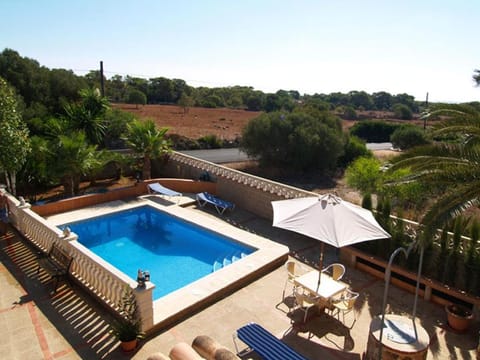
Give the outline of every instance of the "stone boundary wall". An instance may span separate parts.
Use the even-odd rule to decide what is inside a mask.
[[[32,205],[32,210],[41,216],[48,216],[59,213],[70,211],[81,208],[107,202],[140,196],[148,193],[147,184],[157,182],[164,186],[176,191],[184,193],[193,193],[207,191],[212,193],[216,193],[216,183],[179,179],[149,179],[151,180],[139,182],[132,186],[112,190],[104,193],[100,193],[78,196],[40,205]]]
[[[220,165],[177,152],[173,152],[168,161],[163,167],[162,172],[166,177],[198,179],[207,173],[216,186],[217,195],[226,200],[233,202],[239,207],[244,209],[266,219],[273,219],[273,210],[271,205],[271,201],[308,196],[317,196],[318,194],[252,175]]]

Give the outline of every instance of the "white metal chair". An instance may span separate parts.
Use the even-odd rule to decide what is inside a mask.
[[[322,273],[323,272],[330,274],[331,272],[331,277],[335,280],[341,280],[343,277],[346,271],[345,266],[339,263],[333,263],[322,269]]]
[[[346,289],[339,299],[332,301],[333,309],[332,315],[334,316],[336,314],[338,319],[340,320],[340,313],[342,313],[343,322],[345,325],[345,315],[349,313],[349,312],[353,312],[354,316],[354,320],[350,328],[352,327],[356,321],[356,315],[354,305],[356,301],[360,294],[349,289]]]
[[[306,290],[301,287],[294,288],[294,293],[296,305],[295,308],[301,309],[304,313],[303,322],[304,324],[306,321],[309,309],[318,305],[322,301],[321,297],[310,293]]]
[[[295,278],[299,276],[298,270],[298,266],[295,261],[290,260],[285,263],[285,265],[287,272],[287,278],[285,281],[284,287],[282,295],[282,302],[285,298],[285,294],[287,286],[290,283],[293,287],[293,292],[295,289],[295,281],[294,283]]]

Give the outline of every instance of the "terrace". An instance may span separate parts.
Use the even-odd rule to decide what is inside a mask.
[[[55,295],[48,294],[47,278],[36,276],[35,248],[11,226],[8,234],[0,238],[0,282],[2,289],[0,296],[0,317],[4,325],[0,331],[4,335],[1,347],[6,358],[49,358],[72,359],[82,358],[95,359],[122,358],[145,359],[151,354],[159,351],[167,354],[176,343],[184,341],[190,344],[197,335],[207,335],[234,351],[232,336],[236,329],[252,321],[257,322],[308,358],[359,359],[366,350],[371,319],[381,313],[384,285],[384,281],[349,266],[344,280],[355,290],[362,294],[356,304],[357,320],[351,330],[327,314],[312,317],[305,325],[292,327],[291,317],[287,315],[290,298],[278,306],[287,274],[284,267],[280,266],[237,289],[228,289],[221,299],[209,304],[202,303],[192,315],[181,317],[150,333],[148,337],[134,353],[122,353],[115,338],[108,333],[108,325],[112,319],[111,313],[80,287],[62,285]],[[239,207],[228,216],[220,217],[213,211],[200,209],[192,203],[185,208],[213,222],[226,223],[286,246],[290,249],[290,257],[307,268],[316,262],[318,255],[317,242],[303,236],[273,228],[270,221],[243,207]],[[448,327],[443,306],[419,299],[417,312],[419,324],[428,331],[430,338],[428,358],[458,358],[473,359],[478,341],[478,321],[464,334],[453,333]],[[413,294],[391,286],[388,301],[388,312],[409,315],[413,302]],[[336,249],[328,249],[325,265],[338,260]]]

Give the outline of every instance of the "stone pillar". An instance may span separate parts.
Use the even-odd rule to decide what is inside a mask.
[[[135,287],[134,292],[135,296],[139,313],[142,320],[142,331],[147,331],[153,327],[154,322],[153,299],[153,292],[155,285],[148,281],[145,283],[145,287]]]

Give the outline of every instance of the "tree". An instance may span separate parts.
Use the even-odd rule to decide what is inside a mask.
[[[411,120],[413,116],[412,111],[409,106],[402,104],[395,104],[393,107],[393,109],[395,117],[404,120]]]
[[[365,110],[370,110],[374,108],[374,103],[373,105],[372,97],[364,91],[353,91],[349,92],[350,101],[351,105],[357,109],[361,108]]]
[[[51,70],[42,66],[35,60],[20,56],[16,51],[9,49],[5,49],[0,55],[0,77],[3,77],[15,90],[20,99],[18,100],[19,104],[22,108],[22,115],[25,120],[37,117],[43,117],[60,112],[63,108],[64,101],[73,101],[79,99],[78,92],[81,88],[86,87],[86,83],[83,77],[76,76],[73,72],[61,69],[55,69]]]
[[[369,157],[373,156],[372,152],[367,148],[365,142],[359,138],[355,136],[351,136],[346,133],[344,136],[345,137],[344,144],[344,152],[343,156],[339,160],[339,164],[343,167],[348,166],[351,162],[360,157]]]
[[[84,131],[72,132],[69,136],[64,135],[60,135],[56,140],[51,142],[51,158],[49,162],[49,169],[53,171],[59,177],[61,182],[64,187],[64,191],[67,196],[72,196],[78,194],[81,177],[90,173],[94,168],[98,167],[98,159],[96,155],[96,146],[88,144]]]
[[[128,93],[126,102],[130,104],[135,104],[137,110],[139,104],[144,105],[146,104],[147,100],[147,98],[145,94],[139,90],[135,89],[131,89]]]
[[[348,185],[360,191],[362,195],[376,193],[378,189],[382,177],[379,160],[373,157],[359,157],[346,169],[345,174],[346,181]]]
[[[390,140],[393,146],[400,149],[405,150],[413,147],[427,144],[428,142],[424,131],[418,127],[413,125],[405,125],[397,128],[391,135]]]
[[[181,107],[183,108],[183,113],[184,115],[189,112],[189,108],[193,106],[194,105],[194,101],[193,98],[187,95],[185,94],[187,93],[182,93],[182,94],[177,104]]]
[[[48,160],[51,154],[50,153],[49,142],[46,137],[32,136],[30,140],[32,150],[27,156],[26,161],[22,169],[19,173],[18,180],[19,186],[28,187],[38,189],[52,185],[54,177],[53,178],[52,173],[48,168]],[[36,202],[36,199],[32,200]]]
[[[151,159],[158,158],[169,151],[170,151],[170,142],[164,137],[169,128],[158,129],[152,120],[147,120],[143,122],[136,120],[128,125],[128,133],[126,139],[128,145],[132,148],[134,152],[142,157],[142,178],[145,180],[151,178]]]
[[[383,121],[362,121],[357,123],[350,128],[350,134],[358,137],[368,142],[386,142],[390,141],[390,136],[398,126],[394,124]]]
[[[249,122],[243,131],[241,148],[252,157],[258,157],[261,163],[281,167],[299,170],[330,170],[336,167],[338,158],[343,154],[343,140],[339,121],[327,112],[314,111],[310,114],[299,110],[290,114],[284,114],[280,112],[275,112],[263,114]]]
[[[84,89],[80,91],[81,101],[74,103],[65,104],[65,112],[67,117],[71,122],[71,127],[75,130],[80,130],[84,131],[88,140],[91,144],[102,144],[105,133],[105,124],[104,117],[106,112],[109,108],[109,104],[106,98],[101,96],[99,89]]]
[[[12,193],[16,195],[16,175],[26,161],[27,156],[31,149],[28,130],[22,120],[20,114],[17,110],[17,103],[14,91],[3,78],[0,77],[0,166],[0,170],[4,170],[6,184]]]
[[[124,148],[124,139],[127,133],[128,129],[128,124],[134,121],[134,115],[129,112],[123,111],[117,108],[113,108],[108,110],[105,114],[105,133],[103,145],[107,148],[111,149],[120,148]]]
[[[382,91],[371,94],[372,95],[372,99],[376,109],[379,110],[390,110],[390,109],[392,105],[393,99],[392,95],[386,92]]]
[[[411,110],[412,111],[418,111],[418,106],[415,102],[415,100],[413,96],[404,93],[402,94],[398,94],[393,97],[393,104],[402,104],[408,106]]]
[[[172,103],[177,100],[174,93],[174,83],[169,79],[162,77],[154,78],[149,79],[148,86],[148,93],[147,91],[149,103]]]
[[[259,91],[255,91],[250,94],[247,98],[244,103],[249,111],[260,111],[264,106],[265,99],[263,98],[265,97],[263,93]]]
[[[448,116],[447,120],[442,121],[435,126],[432,135],[440,139],[429,145],[413,148],[403,155],[395,159],[391,171],[401,168],[408,168],[412,170],[410,174],[398,180],[399,182],[410,181],[415,181],[422,184],[436,195],[436,199],[427,208],[421,222],[425,227],[426,239],[430,239],[432,234],[435,229],[442,227],[467,209],[480,203],[480,112],[474,107],[467,105],[449,105],[432,112],[431,116],[441,115]]]

